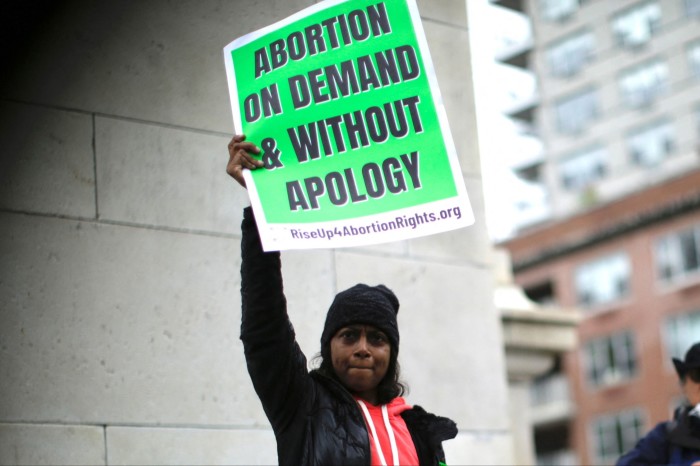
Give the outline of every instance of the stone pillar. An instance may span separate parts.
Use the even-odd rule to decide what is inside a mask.
[[[233,131],[222,48],[233,39],[275,22],[317,2],[313,0],[155,0],[132,2],[15,2],[4,3],[3,30],[14,36],[13,51],[5,51],[0,92],[0,157],[0,409],[0,464],[274,464],[276,457],[273,434],[248,377],[240,337],[240,219],[248,195],[226,176],[227,145]],[[411,389],[408,401],[457,420],[459,437],[445,444],[451,464],[512,464],[512,443],[507,416],[507,385],[500,320],[494,307],[490,241],[485,226],[465,1],[419,0],[419,8],[465,181],[477,221],[473,227],[422,239],[364,248],[285,252],[282,260],[288,303],[299,343],[310,360],[317,352],[325,313],[335,293],[357,282],[386,283],[401,298],[401,365]]]
[[[509,260],[507,252],[500,250],[496,253],[497,258],[495,271],[497,279],[497,285],[494,299],[501,316],[503,329],[508,381],[510,423],[513,436],[515,464],[522,465],[536,464],[532,423],[530,412],[530,397],[531,383],[534,378],[545,374],[552,368],[557,355],[574,348],[576,343],[576,326],[580,318],[577,311],[560,309],[542,308],[527,298],[522,290],[513,284]]]

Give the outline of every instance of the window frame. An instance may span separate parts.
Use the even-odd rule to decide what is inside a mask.
[[[609,168],[606,162],[608,154],[607,147],[601,144],[595,144],[568,154],[557,161],[557,173],[559,178],[560,186],[565,190],[571,192],[580,192],[593,185],[600,180],[606,178]],[[581,162],[582,159],[589,159],[595,167],[583,180],[572,185],[568,180],[575,180],[578,178],[568,176],[565,172],[569,170],[568,166],[579,167],[586,164]],[[570,170],[577,173],[583,173],[582,169],[574,168]]]
[[[539,0],[538,5],[538,12],[545,21],[554,23],[563,22],[569,19],[590,0],[568,0],[571,6],[565,7],[569,9],[553,14],[551,12],[556,9],[551,6],[557,4],[557,2],[561,3],[561,0]]]
[[[629,163],[636,166],[645,167],[654,167],[661,163],[677,151],[676,131],[672,120],[667,117],[662,117],[651,122],[640,126],[635,127],[627,131],[624,141]],[[654,161],[654,154],[644,153],[644,149],[657,148],[656,144],[658,141],[653,138],[658,132],[661,142],[661,155]],[[642,155],[638,159],[634,154],[641,149]],[[641,147],[632,147],[636,143]]]
[[[584,67],[595,59],[595,34],[591,28],[587,27],[551,42],[545,49],[545,58],[549,75],[558,78],[568,78],[579,74]],[[565,66],[561,66],[562,60],[560,60],[559,54],[564,55],[564,60]],[[574,43],[578,41],[583,45],[580,49],[576,47]],[[569,59],[573,56],[577,57],[574,59]],[[579,51],[583,53],[574,53]]]
[[[590,443],[591,455],[595,460],[594,464],[612,464],[623,454],[631,449],[644,434],[646,430],[647,413],[643,407],[635,407],[624,410],[605,413],[594,417],[589,423],[588,427]],[[614,451],[606,451],[600,447],[602,443],[610,443],[610,439],[615,441]],[[628,426],[621,425],[628,417],[631,422]],[[629,431],[633,429],[632,434],[624,434]],[[614,428],[614,432],[610,432],[610,427]],[[600,427],[606,427],[605,431]]]
[[[700,39],[689,42],[686,46],[686,56],[691,76],[696,79],[700,79]]]
[[[700,16],[700,0],[684,0],[684,11],[686,16]]]
[[[659,57],[654,57],[620,71],[617,80],[621,101],[625,107],[633,109],[645,107],[650,105],[668,92],[670,88],[670,83],[669,79],[670,71],[667,62]],[[636,87],[635,80],[642,84],[633,90],[629,85],[630,80]],[[647,81],[655,83],[652,85],[648,85]]]
[[[631,330],[627,329],[621,331],[592,339],[587,342],[582,346],[584,378],[589,389],[598,390],[629,382],[638,375],[638,364],[637,346],[634,334]]]
[[[594,122],[600,118],[602,114],[600,106],[599,90],[595,87],[588,87],[573,93],[567,95],[556,100],[553,107],[555,118],[555,126],[558,133],[565,135],[579,135]],[[591,102],[585,107],[590,107],[583,118],[579,118],[577,124],[573,125],[569,122],[573,121],[568,114],[566,119],[562,118],[562,108],[566,107],[568,113],[574,115],[584,115],[581,111],[582,104],[577,105],[573,103],[578,100]],[[563,123],[566,121],[570,123]]]
[[[623,250],[618,250],[578,264],[573,270],[574,288],[576,295],[577,305],[581,306],[587,310],[589,315],[594,313],[596,309],[604,308],[613,306],[618,303],[627,299],[631,296],[632,270],[631,258],[627,252]],[[582,286],[582,283],[600,281],[601,275],[605,283],[611,283],[615,280],[615,286],[618,290],[621,287],[620,283],[623,283],[624,291],[614,294],[608,299],[598,299],[594,300],[582,299],[582,296],[591,296],[589,288],[600,290],[600,286],[594,287]],[[613,270],[613,273],[606,276],[597,272],[600,270]],[[614,269],[620,266],[623,273],[620,277]],[[611,262],[614,267],[609,267]],[[592,275],[593,279],[587,277]],[[620,259],[619,264],[615,263]],[[620,282],[621,278],[624,282]]]
[[[685,354],[692,344],[700,341],[700,308],[696,308],[681,313],[665,316],[662,329],[664,348],[666,355],[665,361],[669,361],[669,367],[672,358],[684,359]]]
[[[657,33],[661,26],[663,10],[657,0],[644,0],[644,1],[631,5],[614,14],[610,20],[610,29],[612,33],[615,44],[621,48],[632,49],[641,47],[649,43],[653,36]],[[639,42],[631,41],[629,32],[625,35],[621,34],[619,26],[626,20],[633,21],[636,14],[640,16],[639,21],[645,28],[646,37]],[[650,20],[650,17],[644,17],[645,10],[649,9],[655,6],[658,17]],[[639,24],[634,25],[639,27]]]
[[[700,280],[700,223],[694,223],[671,231],[657,237],[652,244],[656,284],[657,283],[665,287],[682,286],[687,283]],[[696,265],[694,268],[685,269],[688,258],[685,254],[682,236],[689,234],[695,239],[693,246],[695,254],[694,261]]]

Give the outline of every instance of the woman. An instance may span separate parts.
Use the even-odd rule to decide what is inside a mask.
[[[618,459],[616,466],[649,465],[669,465],[700,466],[700,343],[695,343],[687,352],[684,360],[673,358],[673,363],[680,381],[681,388],[688,404],[677,409],[673,420],[660,423],[638,442],[634,448]]]
[[[394,293],[383,285],[373,286],[359,284],[338,294],[329,308],[321,339],[321,363],[318,369],[308,372],[306,359],[296,342],[294,331],[287,315],[279,252],[265,253],[262,249],[252,211],[249,207],[244,210],[242,226],[242,254],[241,277],[242,307],[241,337],[250,376],[276,437],[279,464],[355,465],[404,464],[438,465],[445,462],[442,441],[456,437],[457,429],[453,421],[428,413],[420,407],[407,405],[402,397],[404,388],[399,381],[398,351],[400,342],[396,316],[400,305]],[[229,144],[228,174],[244,187],[243,169],[258,169],[264,163],[250,155],[260,153],[259,148],[238,134]]]

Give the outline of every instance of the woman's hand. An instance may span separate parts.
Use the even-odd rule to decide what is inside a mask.
[[[228,145],[229,159],[226,169],[227,173],[238,182],[241,186],[246,187],[245,181],[243,175],[243,168],[253,170],[264,165],[263,162],[252,157],[249,153],[258,154],[262,151],[253,143],[249,142],[245,142],[245,135],[235,135]]]

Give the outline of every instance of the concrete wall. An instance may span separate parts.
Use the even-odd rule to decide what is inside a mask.
[[[221,48],[234,38],[283,18],[311,4],[312,0],[162,1],[143,2],[14,2],[2,20],[13,43],[3,49],[5,66],[0,97],[0,261],[0,464],[268,464],[276,462],[274,440],[248,377],[239,340],[239,224],[248,197],[224,172],[232,124]],[[491,248],[485,227],[470,68],[466,7],[462,0],[424,1],[419,4],[477,222],[471,228],[418,240],[365,248],[283,253],[283,262],[290,312],[306,355],[316,354],[325,311],[335,292],[359,281],[388,284],[401,297],[402,365],[411,390],[408,400],[455,419],[460,427],[459,438],[446,444],[450,464],[511,464],[512,449],[507,420],[507,395],[500,325],[492,300]]]

